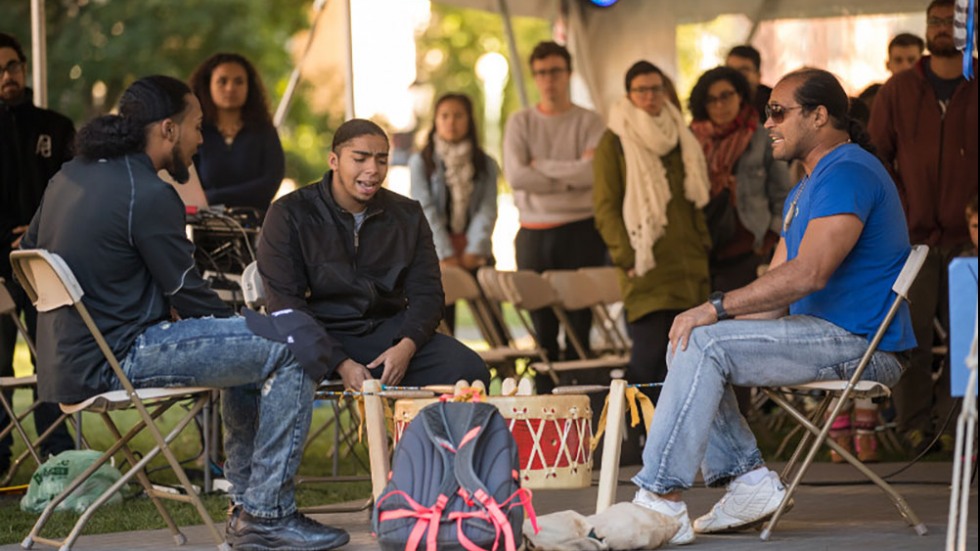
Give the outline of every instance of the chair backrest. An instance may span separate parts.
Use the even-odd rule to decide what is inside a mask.
[[[602,298],[599,293],[597,287],[589,276],[576,270],[548,270],[541,275],[553,288],[557,294],[561,306],[568,311],[590,308],[602,304]]]
[[[10,259],[15,275],[39,312],[49,312],[65,306],[74,307],[124,388],[131,394],[135,391],[101,332],[82,301],[83,292],[77,280],[65,261],[58,255],[43,249],[30,249],[11,252]]]
[[[509,300],[515,307],[529,311],[560,305],[560,301],[556,292],[549,282],[536,272],[528,270],[521,270],[513,272],[498,272],[500,283]]]
[[[617,268],[609,266],[601,266],[599,267],[590,267],[580,268],[578,271],[584,274],[591,279],[604,304],[608,306],[623,301],[622,292],[619,284]]]
[[[245,305],[253,309],[257,309],[266,306],[266,296],[263,282],[257,268],[257,262],[253,261],[247,265],[242,274],[241,279],[241,283]]]
[[[891,289],[899,296],[906,300],[908,299],[908,292],[912,284],[916,278],[928,254],[929,248],[927,245],[914,245],[901,271]]]
[[[16,304],[13,298],[6,287],[6,282],[4,278],[0,277],[0,316],[9,316],[27,345],[32,355],[36,356],[36,350],[33,341],[18,314]]]
[[[10,259],[13,270],[18,280],[39,312],[48,312],[64,306],[72,306],[80,302],[84,293],[66,262],[58,255],[42,249],[11,251]]]
[[[485,266],[478,269],[477,274],[477,280],[486,298],[492,302],[497,303],[510,301],[500,282],[499,272],[493,267]]]
[[[459,300],[465,300],[469,301],[481,299],[480,289],[477,282],[471,274],[462,268],[454,266],[443,266],[441,269],[441,276],[445,297],[445,304],[450,305],[454,304]]]
[[[6,282],[4,278],[0,277],[0,315],[15,315],[16,311],[16,305],[12,297],[6,287]]]

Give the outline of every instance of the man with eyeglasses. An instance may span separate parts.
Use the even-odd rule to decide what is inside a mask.
[[[868,149],[868,138],[861,125],[848,116],[848,96],[835,76],[820,69],[802,69],[785,76],[772,91],[767,127],[775,160],[800,161],[806,174],[790,193],[784,209],[781,236],[768,271],[749,285],[723,294],[715,293],[705,302],[676,316],[670,331],[669,369],[643,455],[643,469],[632,479],[640,488],[632,502],[678,519],[680,528],[671,541],[675,544],[690,543],[696,534],[743,530],[768,520],[787,493],[777,474],[766,467],[753,434],[738,408],[732,386],[780,386],[851,377],[895,297],[891,289],[910,251],[901,202],[886,170]],[[891,386],[901,377],[905,352],[915,346],[908,308],[903,304],[882,338],[863,375],[867,379]],[[706,514],[691,522],[681,494],[692,486],[699,469],[707,486],[727,486],[727,494]]]
[[[922,57],[913,68],[896,74],[883,85],[875,100],[868,128],[878,155],[891,173],[902,198],[912,244],[929,244],[930,254],[910,292],[915,332],[919,345],[913,356],[911,366],[893,393],[899,430],[913,451],[923,451],[930,446],[942,421],[953,406],[949,391],[949,371],[944,369],[935,388],[932,381],[934,319],[947,320],[948,314],[946,266],[951,259],[972,246],[963,212],[965,206],[975,193],[978,176],[978,90],[976,78],[968,81],[962,76],[963,54],[955,48],[953,37],[954,0],[934,0],[926,10],[926,44],[930,55]],[[953,427],[950,423],[942,438],[946,451],[952,451]]]
[[[764,122],[766,117],[765,108],[773,89],[761,83],[761,56],[758,50],[747,44],[733,47],[729,52],[726,58],[726,66],[735,69],[744,75],[749,84],[752,97],[752,104],[759,113],[760,120]]]
[[[36,323],[36,313],[20,286],[13,280],[9,257],[10,250],[16,249],[38,205],[49,180],[71,156],[75,131],[71,121],[58,113],[33,105],[31,90],[25,86],[27,60],[19,40],[8,34],[0,32],[0,274],[16,304],[18,315],[24,314],[27,327],[33,336]],[[12,320],[5,316],[0,321],[0,377],[13,376],[13,359],[17,330]],[[42,456],[53,455],[75,447],[65,425],[60,425],[41,445]],[[61,414],[57,404],[43,403],[33,414],[40,433],[52,424]],[[11,436],[7,435],[0,443],[0,478],[9,466]],[[0,427],[6,426],[6,414],[0,409]]]
[[[540,97],[538,104],[513,114],[507,122],[504,140],[504,173],[514,191],[514,200],[519,211],[520,227],[515,241],[517,267],[540,272],[551,269],[574,269],[605,264],[605,245],[594,226],[592,200],[593,177],[592,162],[595,148],[606,127],[598,114],[573,104],[570,95],[571,57],[564,47],[554,42],[542,42],[535,47],[530,57],[530,66]],[[559,359],[558,336],[560,323],[552,312],[543,310],[532,314],[532,320],[540,341],[551,359]],[[592,314],[587,310],[570,313],[571,324],[578,335],[588,335]],[[568,360],[576,357],[573,347],[565,346]]]

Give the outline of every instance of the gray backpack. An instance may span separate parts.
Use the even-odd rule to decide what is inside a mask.
[[[534,522],[530,491],[520,488],[519,466],[517,445],[505,421],[494,406],[484,403],[458,403],[442,401],[423,408],[405,430],[395,451],[388,484],[376,503],[373,513],[373,530],[383,550],[492,550],[515,551],[521,544],[525,510]]]

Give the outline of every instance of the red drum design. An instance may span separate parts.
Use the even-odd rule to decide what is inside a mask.
[[[592,413],[587,395],[542,395],[537,396],[502,397],[498,396],[489,397],[488,403],[495,405],[508,423],[510,430],[518,445],[523,487],[534,489],[582,488],[592,484],[592,460],[590,449],[592,434]],[[408,423],[413,419],[420,408],[439,400],[435,399],[401,399],[395,402],[394,417],[394,439],[396,445]]]

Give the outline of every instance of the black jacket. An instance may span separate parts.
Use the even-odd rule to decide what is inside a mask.
[[[299,189],[272,204],[265,218],[258,245],[258,268],[266,286],[268,307],[271,312],[289,308],[304,311],[319,321],[329,333],[368,334],[383,322],[405,310],[403,322],[394,342],[408,336],[420,348],[431,338],[441,318],[444,300],[439,266],[430,229],[418,202],[385,189],[380,189],[368,205],[366,217],[359,232],[355,233],[353,215],[336,204],[330,189],[333,173],[328,171],[321,182]],[[328,367],[332,370],[349,356],[338,344]]]
[[[149,157],[141,153],[92,162],[78,158],[69,162],[53,177],[20,248],[42,247],[63,257],[84,291],[84,303],[117,358],[123,357],[147,327],[169,319],[172,306],[182,318],[206,316],[230,316],[233,312],[215,294],[197,272],[192,256],[194,245],[186,238],[184,206],[175,189],[158,177]],[[52,402],[76,402],[107,389],[114,375],[74,308],[61,308],[38,314],[38,378],[40,399]]]
[[[17,104],[10,104],[0,101],[0,251],[2,263],[6,264],[11,242],[16,238],[12,233],[12,228],[29,224],[50,179],[60,168],[63,163],[71,159],[75,132],[72,122],[66,117],[53,111],[36,107],[31,100],[31,91],[27,88],[24,100]]]

